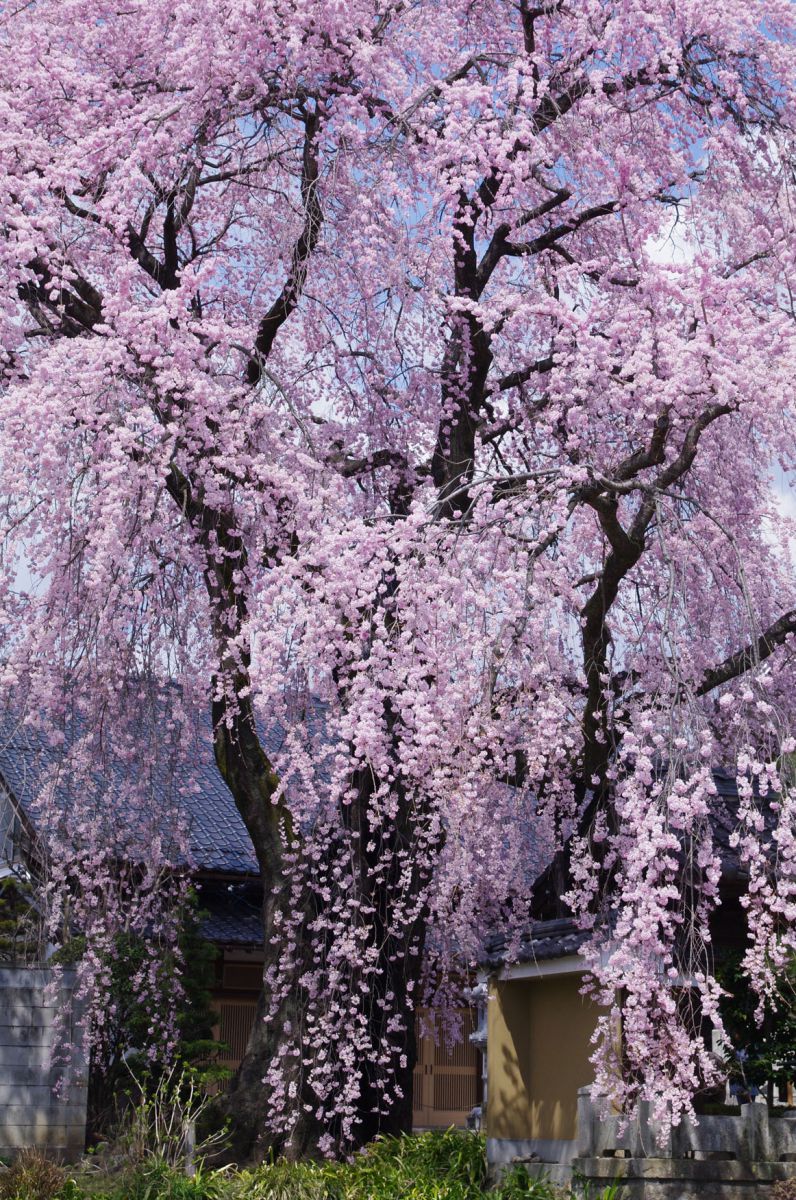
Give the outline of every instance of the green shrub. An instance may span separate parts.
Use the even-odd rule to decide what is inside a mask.
[[[104,1164],[85,1165],[76,1182],[65,1177],[64,1171],[34,1151],[20,1157],[14,1167],[0,1173],[0,1200],[576,1200],[617,1200],[617,1183],[598,1192],[582,1188],[575,1193],[553,1186],[548,1179],[535,1177],[519,1164],[511,1167],[495,1190],[487,1190],[484,1139],[479,1135],[452,1130],[377,1140],[346,1163],[273,1161],[247,1171],[206,1170],[199,1164],[193,1178],[186,1177],[177,1158],[171,1160],[138,1147],[144,1158],[113,1159]],[[773,1200],[796,1200],[796,1194],[785,1191]],[[162,1143],[173,1150],[168,1137]]]
[[[37,961],[42,949],[42,920],[36,901],[35,890],[30,882],[14,875],[7,875],[0,879],[0,962],[20,963]]]
[[[115,1016],[105,1023],[106,1053],[97,1057],[92,1069],[89,1089],[88,1140],[101,1141],[114,1135],[120,1119],[131,1105],[138,1103],[141,1086],[151,1095],[159,1087],[163,1074],[174,1074],[163,1061],[150,1062],[147,1051],[151,1046],[152,1005],[143,1003],[132,981],[149,964],[152,947],[139,935],[124,932],[114,939],[114,950],[107,963],[111,983],[108,1008]],[[165,1018],[173,1003],[178,1036],[174,1051],[174,1063],[179,1074],[184,1068],[207,1091],[228,1078],[231,1072],[217,1061],[224,1044],[213,1040],[213,1027],[218,1017],[211,1007],[218,948],[200,936],[202,914],[195,892],[191,891],[184,902],[179,938],[180,980],[181,996],[175,997],[170,990],[176,965],[172,950],[159,955],[160,1016]],[[64,962],[80,960],[86,949],[85,937],[74,937],[54,956]],[[206,1121],[210,1113],[205,1111],[201,1120]]]
[[[223,1200],[347,1200],[348,1195],[341,1179],[346,1168],[340,1164],[292,1163],[278,1161],[260,1167],[253,1171],[242,1171],[228,1181],[222,1192]]]
[[[422,1188],[435,1199],[450,1196],[451,1200],[479,1196],[485,1183],[486,1172],[484,1139],[478,1135],[451,1130],[445,1132],[429,1132],[413,1136],[379,1139],[357,1156],[351,1165],[351,1177],[364,1196],[371,1194],[376,1197],[424,1195]]]
[[[595,1190],[594,1182],[576,1173],[573,1179],[572,1195],[579,1197],[579,1200],[619,1200],[623,1185],[621,1177],[617,1178],[606,1184],[599,1190]]]
[[[555,1200],[562,1195],[561,1190],[557,1188],[545,1177],[532,1176],[522,1164],[514,1164],[503,1176],[499,1186],[494,1194],[495,1200]]]
[[[164,1071],[153,1085],[147,1078],[137,1079],[130,1070],[130,1105],[119,1124],[112,1145],[134,1164],[149,1164],[153,1161],[162,1162],[178,1170],[184,1166],[189,1144],[189,1129],[200,1130],[200,1140],[194,1140],[193,1157],[200,1167],[208,1157],[224,1149],[228,1140],[225,1127],[202,1133],[202,1119],[215,1104],[215,1098],[206,1094],[202,1073],[184,1064],[175,1063],[172,1067]]]
[[[208,1173],[198,1170],[194,1176],[189,1178],[181,1171],[158,1159],[153,1158],[139,1165],[130,1172],[124,1174],[107,1195],[107,1200],[221,1200],[221,1173]],[[104,1194],[95,1200],[106,1200]]]
[[[480,1136],[451,1130],[443,1133],[432,1132],[411,1136],[378,1139],[348,1163],[313,1163],[291,1164],[281,1161],[264,1165],[253,1171],[242,1172],[229,1181],[222,1193],[224,1200],[481,1200],[485,1179],[484,1141]]]

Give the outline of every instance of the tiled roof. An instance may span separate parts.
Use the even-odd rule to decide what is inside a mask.
[[[178,815],[187,828],[191,859],[197,871],[244,875],[260,873],[247,831],[215,763],[209,722],[197,731],[194,753],[181,759],[176,769],[164,770],[154,778],[154,807],[163,814],[161,827],[167,836],[169,819]],[[62,754],[35,728],[21,724],[7,714],[0,716],[0,779],[29,820],[34,830],[41,828],[42,818],[35,803],[44,779],[58,767]],[[108,755],[96,773],[96,802],[111,806],[127,780],[125,764]],[[67,811],[74,805],[76,798],[67,777],[55,787],[56,810]],[[272,729],[263,736],[268,754],[277,754],[285,736],[279,729]]]
[[[578,928],[574,920],[565,918],[551,920],[532,922],[522,936],[514,960],[524,962],[543,961],[560,958],[576,954],[589,934]],[[498,967],[504,963],[509,942],[506,936],[499,934],[487,939],[482,965]]]
[[[199,721],[194,753],[181,759],[177,771],[164,772],[155,806],[165,813],[178,812],[188,827],[191,859],[198,873],[259,878],[258,866],[246,828],[215,763],[209,720]],[[45,774],[57,767],[61,754],[34,728],[18,723],[8,711],[0,716],[0,785],[5,784],[36,830],[39,819],[34,802]],[[259,904],[233,888],[222,894],[215,891],[200,901],[208,913],[203,925],[205,935],[214,941],[256,946],[262,939]],[[520,960],[541,961],[576,953],[587,935],[570,920],[560,919],[531,923],[521,939]],[[713,773],[718,793],[712,816],[715,842],[720,851],[724,873],[738,870],[737,855],[729,841],[737,821],[737,791],[734,777],[718,770]],[[102,803],[112,803],[125,781],[125,765],[117,760],[105,758],[96,782]],[[285,732],[277,725],[260,732],[266,750],[274,760],[284,753]],[[484,965],[498,965],[504,958],[508,940],[498,933],[486,941]],[[57,804],[66,809],[76,801],[67,778],[56,787]],[[319,745],[322,741],[323,714],[319,707],[308,722],[311,739]]]
[[[240,914],[235,911],[233,899],[229,903],[229,911],[225,912],[220,910],[204,918],[200,924],[201,937],[219,945],[228,945],[243,946],[261,949],[263,945],[263,933],[262,920],[258,914]]]
[[[200,927],[203,937],[220,944],[261,948],[263,936],[259,869],[247,830],[215,762],[210,719],[200,718],[193,733],[192,752],[164,765],[160,772],[152,768],[152,810],[158,813],[157,830],[168,840],[175,818],[188,830],[190,861],[199,879],[199,905],[203,915]],[[46,778],[56,771],[64,755],[35,725],[22,724],[10,703],[0,710],[0,787],[10,793],[35,832],[42,832],[46,819],[36,802]],[[94,772],[91,802],[101,809],[107,830],[119,833],[118,849],[121,855],[130,853],[130,821],[113,821],[113,808],[130,777],[131,768],[107,751]],[[313,762],[316,778],[322,783],[329,779],[323,748],[329,741],[324,706],[315,700],[303,717],[302,729],[314,751]],[[85,813],[88,802],[84,794],[77,810],[77,789],[65,770],[53,792],[52,818],[73,809]],[[262,743],[273,763],[285,765],[287,734],[277,722],[259,730]]]
[[[169,821],[173,832],[176,816],[187,826],[191,861],[198,872],[259,876],[259,867],[245,826],[214,759],[211,722],[208,715],[199,715],[192,730],[191,751],[172,758],[166,751],[160,766],[147,764],[153,795],[152,809],[162,815],[161,831],[169,838]],[[4,783],[35,829],[41,829],[41,819],[34,804],[44,778],[57,768],[63,753],[33,725],[21,723],[12,699],[0,708],[0,788]],[[311,753],[315,781],[322,786],[328,782],[329,737],[326,705],[317,699],[299,698],[304,745]],[[94,778],[96,802],[106,811],[133,776],[133,770],[109,751],[98,765]],[[275,720],[263,724],[258,731],[265,751],[278,770],[286,766],[288,734],[284,726]],[[56,810],[65,812],[77,801],[66,772],[55,790]],[[163,707],[164,726],[169,713],[170,691],[168,686],[156,704]],[[86,799],[81,795],[81,807],[85,808]]]
[[[200,924],[200,931],[203,937],[218,944],[262,948],[263,934],[261,901],[259,889],[231,884],[224,888],[203,886],[199,892],[199,908],[203,915]]]

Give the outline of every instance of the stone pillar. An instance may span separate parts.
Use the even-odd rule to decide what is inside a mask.
[[[595,1157],[597,1144],[595,1125],[596,1114],[591,1099],[591,1089],[588,1085],[578,1090],[577,1111],[577,1136],[575,1156],[585,1158]]]
[[[766,1104],[749,1103],[741,1105],[741,1113],[744,1123],[745,1154],[749,1161],[756,1162],[771,1161],[771,1143],[768,1108]]]
[[[477,1019],[477,1028],[469,1036],[469,1041],[481,1053],[482,1095],[480,1109],[474,1108],[470,1115],[474,1120],[473,1127],[482,1130],[486,1130],[488,1077],[487,1053],[488,1045],[488,1015],[487,1008],[489,1001],[489,977],[481,973],[475,988],[464,990],[464,996],[468,1003],[476,1007]],[[470,1119],[468,1116],[468,1128]]]
[[[645,1100],[639,1103],[638,1114],[632,1130],[630,1145],[631,1154],[634,1158],[653,1157],[672,1157],[673,1153],[672,1128],[667,1122],[663,1126],[652,1117],[652,1102]]]

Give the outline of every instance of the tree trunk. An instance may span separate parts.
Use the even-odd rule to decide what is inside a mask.
[[[303,1042],[300,1035],[305,1000],[299,978],[310,962],[311,943],[308,938],[299,949],[291,979],[280,978],[287,995],[274,1006],[267,980],[258,1001],[256,1016],[243,1059],[233,1080],[225,1107],[232,1123],[232,1147],[236,1159],[260,1158],[272,1151],[292,1159],[317,1156],[320,1139],[330,1135],[339,1142],[339,1122],[330,1126],[315,1119],[318,1101],[307,1084],[307,1072],[318,1049]],[[380,944],[378,994],[363,1001],[373,1055],[358,1064],[360,1095],[353,1139],[347,1139],[347,1150],[365,1145],[378,1134],[394,1135],[412,1130],[413,1073],[417,1057],[414,1030],[414,1001],[422,954],[407,955],[389,939]],[[284,1080],[296,1088],[295,1117],[289,1134],[281,1136],[269,1130],[273,1101],[266,1078],[279,1052],[290,1044],[295,1052]],[[398,1016],[407,1032],[391,1062],[397,1096],[386,1113],[379,1083],[385,1072],[371,1069],[377,1052],[388,1043],[387,1022]],[[270,940],[277,908],[266,884],[264,888],[264,940],[267,967],[272,964],[275,949]],[[393,997],[384,1009],[375,1002],[389,994]]]
[[[217,761],[249,831],[261,869],[263,888],[263,938],[265,953],[265,979],[247,1049],[228,1094],[226,1108],[232,1124],[232,1149],[238,1160],[274,1152],[292,1159],[318,1155],[320,1139],[331,1137],[342,1148],[340,1123],[317,1120],[318,1100],[306,1080],[318,1048],[301,1040],[307,998],[300,977],[313,966],[314,943],[310,934],[298,935],[289,979],[281,968],[276,997],[268,977],[283,949],[283,919],[296,916],[283,856],[283,836],[297,842],[286,807],[271,803],[276,781],[254,730],[252,713],[241,728],[238,713],[230,731],[220,710],[214,713]],[[357,773],[358,799],[342,811],[341,839],[352,868],[342,884],[347,893],[365,901],[371,912],[368,945],[378,947],[377,972],[361,1001],[373,1054],[359,1063],[359,1094],[353,1138],[344,1139],[347,1151],[370,1141],[377,1134],[396,1134],[411,1130],[413,1073],[416,1060],[414,1001],[420,974],[425,931],[424,917],[396,936],[391,924],[392,897],[400,891],[403,903],[407,900],[406,888],[399,889],[400,852],[410,846],[415,832],[409,804],[402,804],[398,819],[379,831],[381,860],[389,865],[383,876],[374,870],[377,858],[367,848],[367,808],[375,784],[369,770]],[[294,1054],[281,1062],[282,1081],[294,1089],[290,1133],[280,1134],[270,1128],[275,1099],[266,1080],[278,1057],[289,1045]],[[382,1087],[386,1069],[376,1063],[377,1055],[389,1043],[388,1024],[397,1016],[407,1033],[390,1058],[391,1094],[399,1093],[385,1114]],[[320,911],[321,904],[309,876],[301,897],[304,925]],[[416,897],[427,884],[428,874],[416,867],[409,887]],[[352,963],[351,992],[357,995],[357,963]]]
[[[294,837],[290,814],[283,802],[273,803],[279,782],[272,766],[264,752],[257,733],[253,710],[248,700],[236,700],[233,705],[222,699],[213,703],[214,748],[217,764],[248,830],[260,868],[263,891],[263,939],[266,973],[282,946],[275,939],[280,920],[287,915],[289,891],[285,871],[284,844]],[[265,1078],[278,1050],[290,1037],[289,1029],[298,1029],[297,990],[291,987],[276,1006],[267,984],[260,993],[255,1021],[244,1056],[227,1097],[226,1108],[232,1130],[232,1149],[238,1158],[263,1155],[270,1150],[284,1148],[269,1132],[267,1119],[272,1106]],[[298,1085],[298,1064],[295,1081]]]
[[[271,999],[265,987],[260,993],[255,1018],[244,1057],[234,1077],[226,1102],[226,1112],[231,1122],[231,1149],[237,1162],[252,1158],[260,1160],[272,1151],[296,1158],[311,1155],[324,1131],[310,1113],[301,1112],[289,1143],[268,1129],[273,1101],[265,1079],[280,1047],[293,1038],[300,1020],[295,990],[291,990],[287,1001],[269,1018]],[[298,1066],[294,1082],[300,1086]]]

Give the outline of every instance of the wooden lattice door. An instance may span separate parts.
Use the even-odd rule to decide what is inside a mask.
[[[478,1050],[469,1042],[469,1034],[475,1030],[475,1012],[462,1008],[461,1012],[463,1039],[448,1049],[444,1044],[438,1020],[433,1034],[429,1028],[432,1024],[428,1014],[422,1010],[418,1013],[416,1022],[417,1058],[413,1082],[413,1123],[416,1127],[445,1128],[452,1126],[464,1126],[468,1115],[477,1102],[480,1064]]]
[[[233,1071],[237,1069],[245,1053],[248,1040],[256,1015],[257,999],[240,998],[232,999],[223,998],[216,1001],[214,1006],[218,1012],[217,1039],[226,1044],[226,1048],[219,1057],[219,1063]]]

